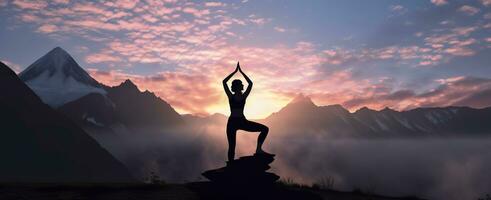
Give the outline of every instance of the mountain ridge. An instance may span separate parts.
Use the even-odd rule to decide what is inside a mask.
[[[337,136],[382,136],[398,134],[405,135],[437,135],[446,132],[456,132],[451,127],[458,128],[458,132],[465,132],[465,125],[476,126],[472,120],[479,120],[479,116],[489,117],[486,109],[475,109],[464,107],[427,108],[417,108],[405,111],[397,111],[387,107],[378,111],[363,107],[353,112],[349,111],[339,104],[317,106],[308,95],[300,94],[295,97],[285,106],[278,111],[273,113],[261,121],[270,125],[275,129],[284,131],[293,130],[315,132],[328,132]],[[97,95],[89,93],[79,97],[60,106],[58,110],[68,115],[73,120],[97,126],[102,126],[117,122],[133,127],[173,127],[177,124],[182,125],[187,121],[192,121],[192,124],[216,121],[223,123],[225,117],[205,117],[197,118],[191,115],[181,115],[166,101],[147,90],[142,92],[131,80],[127,79],[118,85],[110,87],[99,83],[98,84],[104,92]],[[67,52],[58,47],[46,54],[57,54],[64,58],[71,58]],[[483,125],[480,130],[474,127],[469,127],[473,132],[489,132],[491,128]],[[64,59],[76,63],[69,65],[84,71],[73,59]],[[33,64],[42,63],[40,59]],[[20,76],[28,76],[23,72]],[[28,84],[30,79],[26,78]],[[467,119],[460,116],[465,115]]]
[[[491,107],[479,109],[475,108],[454,106],[444,107],[418,108],[405,111],[397,111],[387,107],[378,111],[363,107],[354,112],[350,112],[340,105],[315,106],[309,98],[301,98],[304,100],[299,102],[298,99],[289,103],[279,111],[274,113],[263,120],[267,124],[282,131],[291,131],[324,132],[332,136],[378,137],[407,136],[439,136],[462,135],[479,135],[491,133],[491,125],[484,125],[479,123],[479,121],[486,120],[491,120]]]
[[[174,127],[174,125],[182,125],[183,121],[180,116],[171,105],[164,100],[153,93],[148,91],[140,91],[136,85],[129,79],[127,79],[119,85],[111,87],[100,83],[89,75],[73,58],[69,53],[60,47],[56,47],[38,59],[18,75],[21,80],[25,83],[40,97],[42,101],[61,112],[80,125],[99,128],[104,128],[116,124],[122,124],[131,128],[135,128],[148,126],[157,127]]]

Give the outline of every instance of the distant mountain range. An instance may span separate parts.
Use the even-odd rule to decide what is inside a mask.
[[[141,92],[131,80],[127,80],[118,86],[110,87],[97,82],[84,71],[66,51],[58,47],[36,61],[18,76],[39,95],[43,101],[57,109],[79,124],[85,127],[106,128],[116,124],[135,129],[142,128],[172,128],[186,126],[200,126],[208,124],[215,124],[222,125],[226,124],[226,116],[219,114],[212,115],[208,117],[198,117],[190,115],[179,115],[167,102],[148,91]],[[269,125],[272,131],[301,134],[305,136],[310,135],[321,135],[333,137],[404,137],[423,136],[478,135],[489,134],[491,130],[491,114],[491,108],[475,109],[467,107],[423,108],[400,112],[387,108],[380,111],[371,110],[365,107],[355,112],[351,113],[339,105],[317,106],[308,97],[299,95],[281,110],[260,121]]]
[[[322,135],[330,137],[377,137],[388,138],[392,137],[447,136],[470,136],[489,135],[491,132],[491,107],[480,109],[465,107],[421,108],[400,112],[388,108],[378,111],[372,110],[365,107],[351,113],[340,105],[318,106],[313,103],[310,98],[300,95],[279,111],[266,118],[263,122],[271,126],[271,130],[309,135]]]
[[[40,58],[19,74],[20,79],[24,81],[45,103],[60,111],[78,124],[84,127],[100,128],[110,131],[110,127],[117,125],[132,129],[147,128],[174,128],[183,125],[183,121],[180,115],[166,102],[152,93],[148,91],[141,92],[131,80],[127,80],[118,86],[112,87],[101,84],[94,79],[84,70],[79,65],[66,51],[59,47],[56,47],[45,55]]]
[[[41,100],[29,87],[25,85],[10,68],[0,62],[0,90],[2,94],[0,98],[0,120],[1,124],[0,131],[0,156],[2,160],[0,167],[0,182],[131,182],[135,181],[130,175],[126,168],[107,151],[103,148],[91,137],[73,122],[45,104]]]
[[[271,134],[280,134],[287,137],[300,137],[305,138],[309,137],[322,138],[390,138],[413,137],[443,137],[466,136],[489,136],[491,133],[491,107],[480,109],[465,107],[419,108],[406,111],[396,111],[388,108],[378,111],[364,107],[352,113],[347,110],[340,105],[316,106],[308,96],[299,95],[279,111],[272,114],[266,118],[257,121],[265,124],[270,127]],[[183,115],[186,122],[194,126],[220,126],[225,127],[227,122],[227,116],[220,114],[214,114],[206,117],[200,117],[189,115]]]

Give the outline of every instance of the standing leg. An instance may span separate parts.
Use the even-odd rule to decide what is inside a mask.
[[[227,138],[229,146],[228,149],[228,159],[229,161],[233,161],[235,156],[236,137],[236,129],[227,126]]]

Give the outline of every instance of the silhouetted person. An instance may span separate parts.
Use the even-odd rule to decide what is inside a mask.
[[[226,93],[228,97],[230,108],[231,113],[228,120],[227,125],[227,137],[229,145],[228,154],[228,160],[233,162],[235,154],[236,138],[236,134],[237,130],[242,130],[250,132],[260,132],[257,143],[256,154],[274,156],[273,154],[270,154],[262,150],[262,146],[268,133],[269,129],[268,127],[262,124],[250,121],[246,119],[243,113],[246,99],[251,91],[253,83],[245,73],[241,69],[239,63],[237,63],[237,66],[234,72],[227,76],[223,81],[223,86]],[[237,79],[232,81],[231,92],[227,84],[228,80],[238,71],[239,71],[247,81],[248,85],[246,91],[242,94],[243,86],[242,81]]]

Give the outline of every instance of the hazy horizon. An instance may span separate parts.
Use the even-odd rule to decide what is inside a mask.
[[[304,133],[283,133],[273,132],[268,138],[264,148],[278,155],[271,169],[284,180],[290,179],[297,183],[310,185],[330,176],[334,181],[334,189],[345,191],[360,189],[364,191],[393,196],[417,196],[422,198],[455,200],[462,199],[476,199],[489,193],[491,172],[487,171],[491,165],[491,155],[487,150],[491,144],[489,137],[473,138],[463,136],[451,138],[383,139],[372,139],[304,137]],[[197,128],[189,132],[146,132],[141,130],[136,134],[91,134],[105,147],[126,165],[139,178],[147,177],[152,172],[157,173],[165,181],[177,183],[206,180],[200,174],[206,170],[224,166],[226,158],[226,138],[221,126],[208,124],[205,128]],[[252,133],[239,132],[237,138],[237,157],[251,155],[254,151],[257,135]]]

